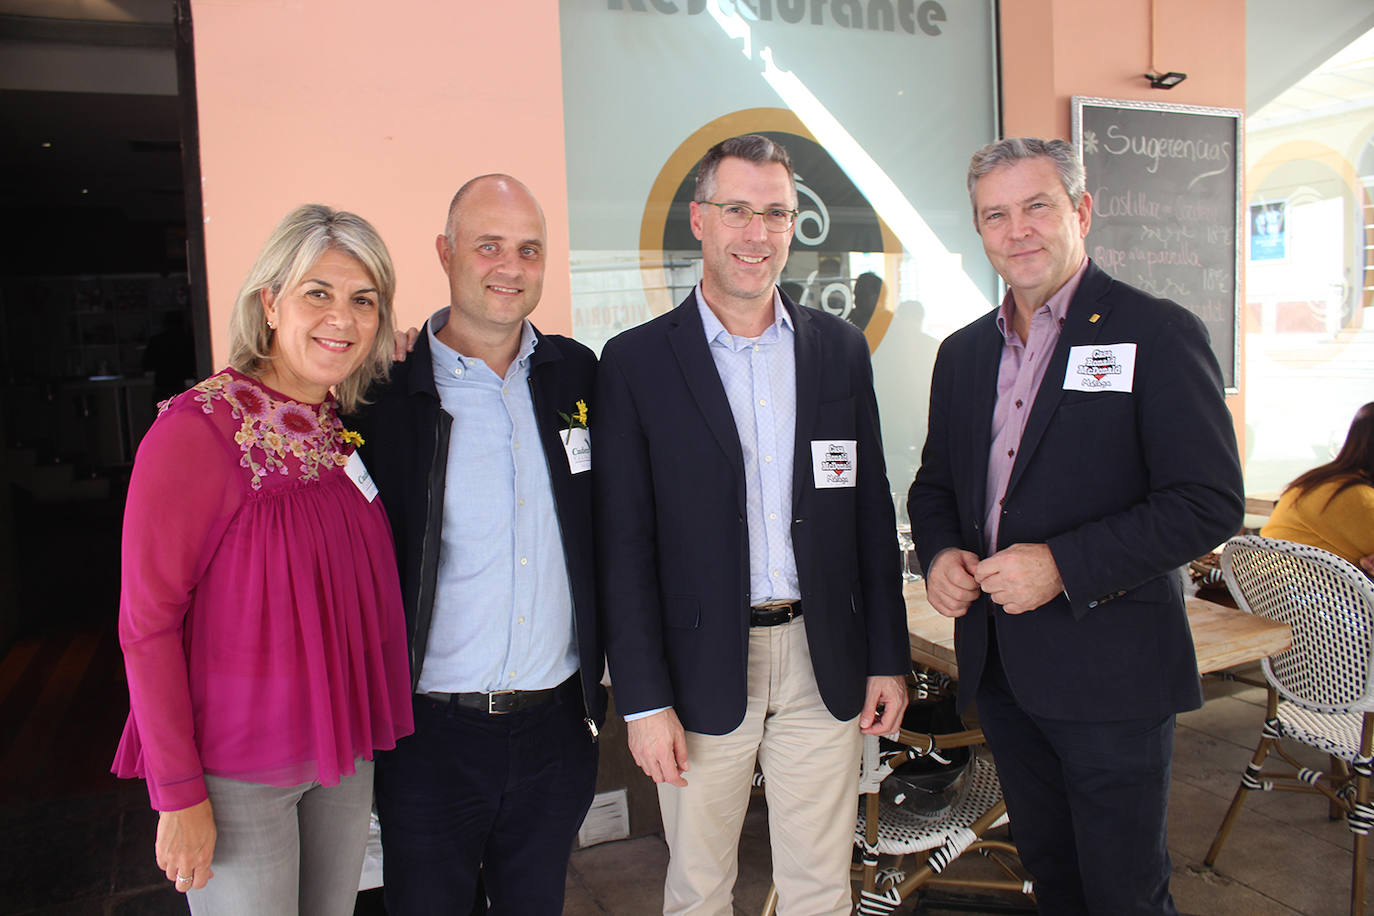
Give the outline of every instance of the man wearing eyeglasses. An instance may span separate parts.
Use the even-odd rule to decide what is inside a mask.
[[[664,913],[731,914],[739,835],[757,762],[765,777],[779,913],[847,914],[861,736],[896,730],[907,702],[903,675],[910,668],[893,508],[886,481],[867,344],[857,328],[824,312],[796,307],[775,285],[787,260],[798,202],[790,159],[783,147],[760,135],[725,140],[708,151],[699,166],[689,219],[703,253],[702,280],[677,309],[612,339],[603,349],[594,430],[598,467],[594,484],[602,611],[616,706],[627,719],[630,752],[657,784],[670,853]]]

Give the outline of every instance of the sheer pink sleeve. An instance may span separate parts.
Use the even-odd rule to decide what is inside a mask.
[[[119,627],[130,694],[130,722],[121,751],[137,751],[154,809],[179,810],[206,799],[188,681],[184,631],[190,598],[234,514],[243,501],[243,479],[232,444],[187,393],[154,423],[139,447],[129,486],[122,536],[122,574]]]

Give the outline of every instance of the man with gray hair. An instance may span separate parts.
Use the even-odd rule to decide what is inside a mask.
[[[1010,288],[1000,307],[952,335],[942,345],[933,371],[928,435],[908,505],[930,603],[954,619],[961,710],[976,699],[978,720],[994,753],[1021,858],[1032,874],[1042,914],[1174,914],[1165,830],[1174,715],[1201,705],[1200,685],[1177,568],[1236,532],[1243,514],[1242,479],[1232,422],[1204,325],[1190,311],[1113,279],[1086,257],[1085,242],[1093,214],[1081,163],[1068,142],[1005,138],[975,153],[967,176],[975,224],[989,259]]]
[[[359,419],[363,454],[390,517],[403,589],[414,696],[415,732],[377,756],[376,803],[383,831],[385,905],[392,916],[470,911],[519,916],[562,913],[566,869],[574,838],[592,799],[597,769],[596,737],[606,709],[595,601],[589,426],[597,360],[588,348],[568,338],[540,333],[527,318],[540,300],[547,252],[545,218],[530,190],[509,175],[485,175],[466,182],[454,196],[435,251],[449,282],[450,303],[430,316],[409,358],[396,365]]]

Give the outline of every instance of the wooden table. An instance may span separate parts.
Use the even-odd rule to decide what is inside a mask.
[[[1186,604],[1200,673],[1208,673],[1256,660],[1288,648],[1291,642],[1291,631],[1287,625],[1198,598],[1188,598]],[[941,616],[928,603],[923,582],[917,581],[904,584],[911,655],[914,661],[957,677],[957,666],[954,649],[954,619]]]
[[[1245,513],[1249,515],[1271,516],[1282,494],[1283,490],[1275,490],[1248,494],[1245,498]]]

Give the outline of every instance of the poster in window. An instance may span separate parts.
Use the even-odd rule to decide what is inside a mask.
[[[1277,261],[1286,258],[1286,243],[1287,233],[1286,212],[1287,206],[1286,201],[1270,201],[1250,204],[1250,261]]]

